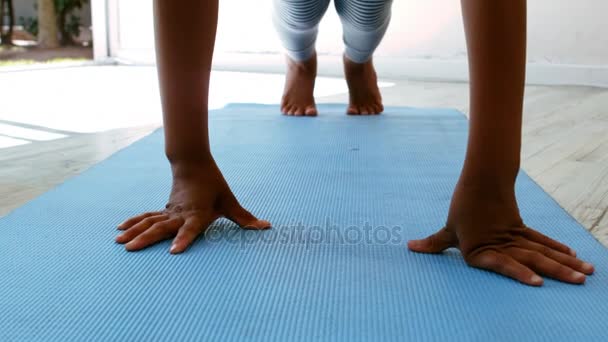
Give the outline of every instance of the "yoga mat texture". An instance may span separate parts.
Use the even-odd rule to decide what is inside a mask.
[[[467,267],[457,249],[436,256],[408,252],[405,241],[429,235],[444,224],[452,191],[460,171],[465,150],[467,121],[458,111],[441,109],[387,108],[383,115],[354,117],[343,115],[345,105],[319,105],[319,118],[282,117],[276,106],[246,104],[229,106],[209,114],[213,154],[241,203],[261,218],[270,220],[275,228],[260,232],[244,231],[224,219],[218,222],[183,255],[169,255],[169,240],[133,254],[114,242],[117,224],[132,215],[164,207],[170,188],[170,172],[164,156],[162,131],[158,131],[0,219],[0,341],[312,341],[606,341],[608,309],[607,251],[529,178],[521,172],[517,186],[518,201],[527,224],[575,248],[580,257],[595,264],[597,272],[581,287],[547,279],[543,288],[532,288],[493,273]]]

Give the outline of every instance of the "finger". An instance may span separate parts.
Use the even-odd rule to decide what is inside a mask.
[[[543,279],[532,270],[514,259],[508,255],[489,249],[487,249],[469,256],[465,256],[465,259],[469,265],[494,272],[514,279],[528,285],[537,286],[541,286],[543,283]]]
[[[267,221],[258,219],[252,214],[241,206],[236,199],[230,204],[230,206],[221,214],[225,217],[232,221],[241,227],[241,228],[248,229],[258,230],[271,228],[271,223]]]
[[[552,259],[561,264],[569,267],[579,272],[590,275],[594,272],[594,268],[592,264],[587,263],[568,254],[565,254],[550,247],[531,241],[525,241],[522,246],[522,247],[526,249],[535,251],[543,255]]]
[[[258,230],[271,228],[270,222],[258,219],[253,215],[241,206],[235,196],[231,193],[225,195],[222,202],[219,207],[219,215],[223,216],[232,221],[244,229]]]
[[[174,218],[172,219],[166,220],[155,224],[125,245],[125,248],[129,251],[134,251],[142,249],[158,242],[169,238],[175,235],[176,231],[183,225],[184,221],[182,218]]]
[[[582,284],[585,280],[585,275],[546,256],[536,251],[532,251],[517,247],[513,247],[508,250],[509,255],[514,259],[540,274],[565,282],[577,284]]]
[[[528,228],[524,230],[522,235],[526,238],[530,240],[540,244],[545,245],[553,249],[570,255],[574,257],[576,256],[576,252],[572,249],[565,245],[531,228]]]
[[[413,251],[423,253],[439,253],[443,251],[448,248],[457,246],[457,239],[455,235],[444,227],[436,233],[424,239],[418,240],[410,240],[408,243],[408,248]]]
[[[168,219],[169,215],[163,214],[162,215],[152,216],[146,218],[131,227],[124,232],[116,238],[116,243],[126,243],[130,241],[148,229],[153,225],[157,223]]]
[[[122,230],[127,229],[136,224],[147,217],[160,215],[163,213],[159,211],[156,212],[148,212],[131,218],[118,225],[118,229]]]
[[[210,218],[207,220],[202,222],[198,219],[192,217],[192,218],[187,219],[183,226],[180,227],[170,249],[170,253],[174,254],[178,254],[184,252],[195,240],[201,233],[205,231],[208,227],[217,218]]]

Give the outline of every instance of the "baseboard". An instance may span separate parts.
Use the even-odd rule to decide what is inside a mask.
[[[113,59],[105,59],[101,60],[92,60],[76,61],[54,62],[50,63],[46,62],[41,62],[37,63],[17,65],[3,66],[0,67],[0,73],[11,72],[27,72],[35,70],[62,69],[69,68],[84,67],[106,65],[114,65],[119,63]]]

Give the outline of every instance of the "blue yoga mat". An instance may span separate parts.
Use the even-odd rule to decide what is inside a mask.
[[[241,203],[261,218],[270,220],[275,228],[260,232],[244,231],[224,219],[218,222],[183,255],[170,256],[168,241],[133,254],[114,242],[116,225],[128,216],[164,207],[170,188],[170,173],[164,156],[162,132],[158,131],[22,207],[0,220],[0,341],[211,341],[254,340],[263,341],[357,340],[428,341],[575,341],[606,340],[608,310],[607,251],[530,179],[523,172],[518,179],[517,192],[522,214],[529,225],[576,248],[580,257],[595,264],[597,272],[582,287],[548,280],[542,288],[532,288],[489,272],[467,267],[457,249],[436,256],[408,252],[405,241],[428,235],[443,225],[464,155],[467,121],[458,111],[439,109],[388,108],[381,116],[351,117],[344,115],[344,105],[321,105],[319,118],[281,117],[276,106],[232,105],[210,114],[212,149],[220,167]]]

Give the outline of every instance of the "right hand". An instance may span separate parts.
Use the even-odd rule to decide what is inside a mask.
[[[173,255],[185,251],[200,234],[204,233],[211,223],[221,217],[226,217],[245,229],[266,229],[272,227],[268,221],[260,220],[243,208],[233,194],[213,159],[207,162],[199,162],[192,164],[172,164],[173,174],[173,182],[171,194],[166,209],[161,211],[147,212],[129,219],[119,225],[117,229],[125,231],[116,238],[116,242],[123,244],[128,251],[137,251],[152,245],[160,241],[175,237],[170,250]]]

